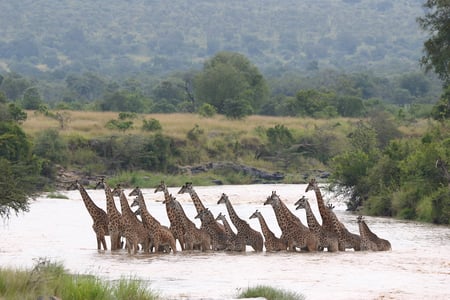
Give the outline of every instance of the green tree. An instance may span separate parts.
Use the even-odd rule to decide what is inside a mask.
[[[268,100],[269,92],[267,84],[264,78],[256,67],[244,56],[240,54],[231,52],[220,52],[205,63],[203,70],[196,77],[194,83],[196,98],[203,103],[208,103],[216,107],[218,113],[225,113],[225,101],[232,101],[236,103],[239,101],[247,101],[253,111],[259,111],[260,107]]]
[[[425,69],[429,70],[433,69],[440,79],[443,80],[446,85],[450,85],[450,45],[449,41],[450,33],[450,1],[446,0],[427,0],[424,6],[426,9],[426,15],[417,19],[422,29],[429,32],[431,36],[424,44],[424,49],[425,55],[422,57],[421,62]]]

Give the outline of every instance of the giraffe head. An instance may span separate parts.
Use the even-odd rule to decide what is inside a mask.
[[[71,182],[67,187],[66,189],[69,190],[73,190],[78,189],[80,184],[79,184],[78,180]]]
[[[161,181],[160,183],[155,189],[154,193],[161,192],[162,190],[162,192],[166,190],[167,188],[167,187],[164,182],[165,181]]]
[[[129,194],[128,196],[138,196],[141,192],[141,191],[139,187],[135,187]]]
[[[221,198],[218,200],[217,204],[226,203],[228,200],[229,202],[228,196],[224,193],[222,193]]]
[[[307,198],[304,196],[302,196],[294,205],[296,206],[296,210],[301,209],[305,209],[307,205]]]
[[[257,209],[249,218],[250,219],[258,218],[261,214]]]
[[[264,203],[264,205],[271,205],[273,206],[278,204],[280,200],[279,196],[276,193],[276,191],[272,191],[272,192],[271,196],[267,197],[267,199]]]
[[[327,209],[329,210],[333,210],[335,207],[333,204],[329,203],[327,205]]]
[[[362,223],[364,221],[363,216],[359,215],[357,218],[357,223]]]
[[[139,206],[139,202],[138,197],[135,197],[135,198],[130,206],[130,207]]]
[[[117,184],[115,188],[112,191],[113,196],[115,196],[119,197],[120,195],[124,190],[122,189],[120,184]]]
[[[192,190],[192,182],[186,182],[181,188],[178,192],[178,194],[183,194]]]
[[[134,212],[134,213],[136,216],[141,215],[141,209],[139,208],[135,211]]]
[[[226,221],[225,215],[224,215],[220,212],[216,218],[215,220],[217,221],[221,220],[222,222]]]
[[[166,199],[161,203],[165,204],[169,204],[175,202],[173,201],[177,199],[171,194],[170,195],[169,199]]]
[[[205,209],[198,213],[195,217],[196,219],[200,219],[203,222],[210,223],[208,222],[214,221],[214,219],[213,215],[209,209],[207,208],[205,208]]]
[[[311,190],[314,190],[317,185],[317,183],[315,179],[316,178],[312,178],[309,182],[307,188],[306,186],[305,192],[307,192]]]

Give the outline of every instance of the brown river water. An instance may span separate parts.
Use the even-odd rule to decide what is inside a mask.
[[[388,252],[355,252],[349,250],[337,253],[265,253],[255,253],[249,246],[246,253],[206,252],[179,252],[175,254],[149,254],[139,253],[132,257],[124,250],[114,251],[98,251],[90,217],[81,199],[79,191],[60,191],[70,199],[52,199],[42,196],[33,201],[29,212],[12,217],[0,224],[0,266],[24,268],[33,266],[40,257],[61,263],[72,273],[92,274],[108,280],[123,278],[138,278],[148,283],[151,289],[160,293],[164,299],[228,299],[236,297],[240,290],[258,285],[267,285],[303,294],[308,299],[394,299],[450,299],[450,227],[382,218],[366,217],[367,224],[378,236],[390,240],[393,250]],[[307,196],[320,221],[320,217],[313,192],[304,193],[305,185],[284,185],[257,185],[194,187],[204,204],[216,215],[221,212],[228,216],[225,205],[216,204],[222,193],[226,193],[241,218],[246,219],[253,228],[260,231],[260,225],[256,219],[248,220],[249,216],[257,209],[261,211],[272,231],[279,237],[280,233],[272,208],[262,204],[274,190],[306,225],[306,218],[303,210],[295,211],[293,203],[303,195]],[[152,189],[143,189],[144,195],[150,212],[164,225],[169,225],[161,193],[154,193]],[[334,203],[336,214],[351,232],[358,233],[356,215],[345,212],[345,205],[325,193],[324,198]],[[195,210],[188,194],[176,195],[189,217],[194,220]],[[106,209],[104,190],[87,190],[91,197],[100,207]],[[173,187],[168,190],[173,194],[177,194],[180,187]],[[110,242],[107,236],[108,248]]]

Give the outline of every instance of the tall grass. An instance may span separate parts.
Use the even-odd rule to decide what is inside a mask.
[[[262,297],[268,300],[304,300],[305,298],[302,294],[292,292],[263,285],[259,285],[255,287],[250,287],[238,295],[238,298],[251,298]]]
[[[29,270],[12,269],[0,268],[0,299],[21,300],[35,300],[41,297],[46,297],[53,296],[63,299],[83,300],[87,299],[104,300],[116,300],[127,299],[148,300],[161,299],[158,294],[148,289],[143,282],[132,278],[124,278],[114,282],[104,281],[92,275],[73,275],[68,273],[60,263],[56,263],[40,258],[33,269]]]

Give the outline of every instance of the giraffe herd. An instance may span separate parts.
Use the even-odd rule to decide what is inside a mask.
[[[183,185],[177,194],[189,193],[197,213],[195,218],[201,221],[200,228],[188,218],[180,202],[171,194],[163,181],[156,187],[154,193],[163,192],[166,211],[170,227],[162,225],[150,212],[147,208],[143,194],[138,186],[127,195],[136,197],[130,205],[124,190],[118,185],[112,190],[102,177],[95,187],[103,186],[106,199],[106,212],[96,205],[80,182],[76,181],[70,187],[78,189],[85,205],[93,221],[92,227],[96,236],[98,250],[107,250],[106,236],[110,237],[111,252],[121,249],[125,246],[129,254],[158,252],[163,253],[177,253],[177,241],[182,251],[228,251],[245,252],[248,245],[256,252],[277,252],[281,251],[304,252],[329,251],[327,252],[345,251],[350,248],[356,251],[386,251],[391,250],[390,242],[379,237],[370,230],[362,216],[357,217],[359,234],[351,233],[337,217],[331,205],[326,206],[316,179],[310,180],[305,192],[313,190],[316,196],[321,222],[315,216],[307,198],[303,196],[295,204],[295,210],[305,209],[307,226],[292,212],[274,190],[263,204],[272,206],[281,234],[278,238],[269,227],[260,211],[256,210],[248,219],[258,219],[261,232],[254,229],[243,219],[239,216],[227,195],[223,193],[216,204],[225,204],[231,225],[226,215],[221,212],[216,216],[204,205],[190,181]],[[114,197],[119,197],[120,211],[115,204]],[[131,208],[135,206],[139,207],[134,212]]]

